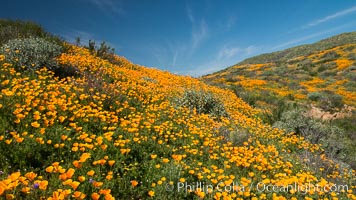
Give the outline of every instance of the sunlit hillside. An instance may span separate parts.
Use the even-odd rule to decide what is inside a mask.
[[[276,52],[264,54],[247,59],[233,66],[209,75],[203,76],[202,80],[209,84],[234,90],[235,94],[254,107],[261,110],[260,118],[266,123],[278,128],[304,136],[309,142],[321,144],[329,155],[336,162],[341,161],[345,162],[355,169],[356,165],[356,147],[354,142],[356,135],[356,32],[342,34],[325,39],[313,44],[299,46]]]
[[[46,36],[36,40],[32,38],[11,39],[2,44],[0,62],[0,197],[7,199],[318,199],[356,199],[355,184],[355,171],[328,158],[320,145],[311,143],[298,134],[277,129],[263,122],[259,117],[261,110],[253,108],[235,95],[233,91],[208,85],[197,79],[136,65],[121,57],[96,50],[57,42]],[[245,87],[264,86],[268,81],[242,78]],[[46,45],[44,54],[51,52],[44,60],[36,56],[43,47],[33,48],[29,45]],[[254,65],[256,72],[263,67],[272,69],[272,64],[267,66]],[[337,70],[351,70],[337,63]],[[27,45],[32,48],[23,52]],[[306,85],[314,86],[305,80]],[[333,49],[338,52],[343,50]]]
[[[273,95],[281,97],[287,97],[292,100],[312,100],[321,99],[325,91],[341,96],[340,102],[335,102],[339,107],[345,104],[352,106],[356,106],[356,32],[336,36],[326,39],[314,44],[301,46],[288,49],[283,51],[257,56],[246,60],[236,65],[223,70],[203,77],[207,82],[218,84],[232,85],[248,91],[253,91],[260,94],[260,96]],[[263,99],[256,96],[255,103],[263,103]],[[326,109],[332,109],[334,105],[325,105],[318,105],[322,106]]]

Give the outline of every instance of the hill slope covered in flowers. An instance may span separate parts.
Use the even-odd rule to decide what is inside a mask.
[[[231,89],[241,98],[252,106],[263,110],[261,118],[265,122],[275,127],[292,131],[305,137],[312,143],[321,143],[330,157],[334,157],[336,162],[341,161],[356,169],[356,147],[355,143],[356,131],[356,32],[350,32],[334,36],[309,45],[303,45],[272,53],[264,54],[247,59],[231,67],[202,77],[202,80],[209,84]]]
[[[5,55],[0,56],[0,196],[9,199],[191,199],[355,199],[355,171],[338,166],[326,157],[319,145],[307,142],[303,137],[282,131],[262,122],[258,116],[259,110],[253,108],[239,98],[230,90],[209,86],[194,78],[174,75],[170,73],[133,64],[121,57],[115,56],[113,62],[102,59],[90,53],[88,49],[66,45],[66,51],[57,56],[56,61],[62,71],[75,71],[74,76],[63,76],[51,68],[42,66],[35,70],[28,70],[17,66],[18,59],[8,60]]]
[[[254,102],[257,106],[269,101],[263,98],[263,96],[269,96],[286,97],[292,100],[305,101],[311,100],[315,103],[326,95],[325,92],[334,94],[334,104],[330,105],[325,101],[319,105],[325,109],[332,109],[337,106],[342,107],[344,103],[350,106],[356,106],[356,87],[355,83],[356,79],[356,32],[342,34],[308,45],[304,45],[272,53],[259,55],[245,60],[238,64],[215,73],[209,75],[203,76],[203,80],[210,83],[228,85],[239,88],[236,90],[241,93],[241,90],[252,91],[258,95],[254,96]]]

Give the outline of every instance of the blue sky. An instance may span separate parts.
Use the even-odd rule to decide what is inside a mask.
[[[30,20],[41,24],[45,29],[70,41],[74,41],[79,36],[86,45],[89,39],[97,40],[97,44],[101,41],[105,41],[115,48],[116,53],[127,58],[137,64],[169,71],[179,74],[198,76],[220,70],[237,63],[246,58],[263,53],[276,51],[302,44],[311,43],[344,32],[356,31],[356,1],[349,0],[271,0],[267,1],[259,0],[226,0],[222,1],[214,0],[94,0],[31,0],[7,0],[0,6],[0,18]]]

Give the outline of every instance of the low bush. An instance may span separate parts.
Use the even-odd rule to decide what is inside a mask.
[[[323,122],[306,116],[305,111],[298,109],[294,109],[283,113],[279,121],[276,122],[272,125],[277,128],[286,130],[288,132],[292,132],[303,137],[312,143],[317,144],[322,144],[322,146],[325,150],[325,153],[331,158],[341,161],[352,163],[349,158],[352,152],[349,144],[350,142],[344,130],[332,124]]]
[[[317,101],[321,99],[323,95],[321,94],[323,93],[317,92],[314,92],[310,93],[307,95],[308,99],[312,100],[313,101]]]
[[[34,71],[45,66],[46,67],[51,70],[55,69],[57,65],[54,58],[61,54],[62,47],[58,45],[41,38],[26,38],[24,39],[17,39],[9,40],[8,42],[1,46],[0,50],[0,54],[6,55],[5,56],[6,61],[12,64],[16,70],[22,71],[23,70],[30,70]]]
[[[282,116],[282,114],[288,110],[289,110],[296,107],[296,104],[292,103],[288,103],[286,99],[279,99],[276,104],[271,105],[270,109],[266,110],[260,114],[260,118],[266,123],[270,124],[271,125],[280,120]]]
[[[248,141],[250,135],[249,131],[245,128],[239,127],[234,127],[233,130],[224,126],[223,126],[219,128],[219,134],[223,136],[224,136],[224,140],[227,142],[231,142],[234,146],[241,146],[246,142]]]
[[[192,110],[196,110],[197,113],[202,114],[208,114],[214,117],[220,118],[221,117],[225,117],[229,116],[222,102],[211,93],[206,91],[200,90],[186,90],[183,95],[179,100],[178,98],[178,104],[181,106],[190,108]]]
[[[336,70],[327,70],[325,71],[324,71],[320,73],[320,77],[323,79],[325,79],[329,77],[335,77],[336,76],[338,71]]]
[[[325,111],[329,111],[332,112],[343,107],[344,106],[343,97],[340,95],[328,90],[323,91],[323,95],[324,94],[319,103],[320,103],[321,108],[325,110]]]
[[[0,46],[4,44],[10,40],[17,39],[21,39],[35,37],[43,38],[49,41],[65,48],[64,41],[63,39],[48,32],[43,29],[40,25],[30,21],[9,20],[7,19],[0,19]]]
[[[109,61],[110,63],[118,65],[121,65],[122,63],[115,54],[115,48],[114,48],[110,46],[104,41],[100,43],[100,46],[97,46],[95,41],[93,40],[89,40],[88,45],[89,46],[83,46],[88,49],[92,55],[97,56],[101,58]],[[80,44],[80,38],[77,38],[77,46],[81,45]]]
[[[326,53],[320,58],[320,62],[326,62],[330,61],[335,60],[341,56],[336,52],[335,51],[331,51]]]
[[[338,109],[341,109],[344,105],[343,97],[340,95],[328,90],[323,90],[325,91],[318,92],[314,92],[310,93],[307,95],[309,100],[314,101],[316,101],[321,108],[325,111],[333,112]]]
[[[356,53],[353,52],[349,53],[348,58],[348,59],[352,60],[356,60]]]

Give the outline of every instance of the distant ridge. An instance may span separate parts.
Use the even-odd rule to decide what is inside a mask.
[[[315,43],[311,44],[302,45],[275,52],[263,54],[249,58],[237,64],[238,65],[249,64],[253,64],[273,62],[282,62],[292,58],[304,55],[308,55],[315,51],[319,51],[347,44],[356,44],[356,32],[349,32],[347,33],[343,33],[320,41]]]
[[[259,93],[258,102],[269,92],[277,96],[282,97],[288,96],[292,99],[298,99],[302,101],[308,100],[310,96],[317,95],[321,92],[326,91],[340,95],[346,104],[356,106],[356,84],[356,32],[349,32],[330,37],[311,44],[302,45],[275,52],[260,55],[249,58],[235,65],[202,77],[207,83],[235,88],[237,86],[249,91],[253,91]],[[249,99],[243,99],[249,103]]]

